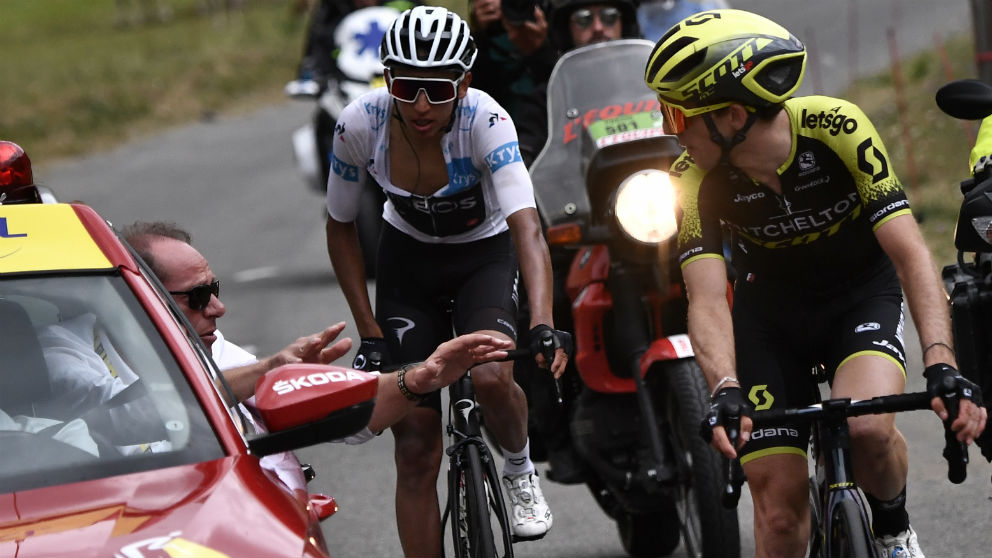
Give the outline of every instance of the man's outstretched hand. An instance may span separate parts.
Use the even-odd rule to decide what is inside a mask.
[[[512,342],[489,335],[475,333],[460,336],[441,344],[420,366],[411,369],[407,372],[405,380],[410,390],[418,394],[426,394],[449,385],[454,382],[470,368],[477,364],[507,358],[507,351],[513,347]]]

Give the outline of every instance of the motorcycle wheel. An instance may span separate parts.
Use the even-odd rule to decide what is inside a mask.
[[[658,512],[641,514],[620,513],[616,519],[621,542],[628,555],[635,558],[646,558],[667,556],[671,554],[679,544],[680,538],[678,515],[676,509],[672,507]]]
[[[675,454],[680,461],[680,469],[688,475],[688,481],[679,488],[681,494],[676,503],[684,546],[688,556],[716,556],[723,557],[740,556],[739,528],[736,510],[724,508],[721,503],[723,477],[721,456],[706,443],[699,434],[699,428],[708,407],[709,397],[703,374],[694,359],[673,362],[663,371],[667,382],[666,396],[663,407],[669,422]]]

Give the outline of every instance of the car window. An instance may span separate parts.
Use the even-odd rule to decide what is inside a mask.
[[[92,479],[220,458],[225,454],[184,374],[144,310],[119,273],[21,277],[0,280],[0,449],[0,492]]]

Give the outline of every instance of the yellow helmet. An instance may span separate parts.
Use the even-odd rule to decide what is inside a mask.
[[[697,13],[680,21],[658,40],[648,60],[645,71],[645,83],[656,92],[662,102],[679,107],[687,117],[721,108],[735,102],[759,109],[785,101],[798,89],[805,71],[806,53],[803,43],[781,26],[759,15],[740,10],[722,9]]]

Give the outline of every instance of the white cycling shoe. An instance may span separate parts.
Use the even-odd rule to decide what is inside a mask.
[[[917,534],[911,526],[906,530],[894,536],[888,535],[876,538],[875,543],[878,555],[883,558],[924,558],[924,555],[919,545]]]
[[[539,479],[536,473],[522,473],[524,474],[504,476],[503,481],[511,502],[510,519],[515,540],[536,540],[544,537],[551,527],[553,519],[552,514],[545,500],[539,484]]]

